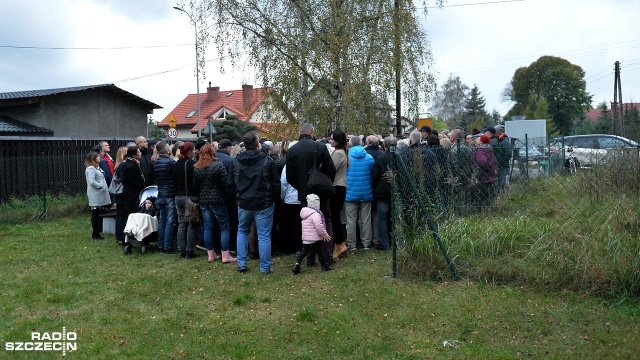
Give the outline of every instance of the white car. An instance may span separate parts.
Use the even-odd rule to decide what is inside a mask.
[[[592,135],[582,135],[568,136],[555,138],[550,150],[553,157],[564,159],[566,163],[572,157],[576,163],[576,167],[590,167],[605,164],[608,158],[627,153],[634,153],[637,158],[639,144],[634,141],[620,136],[603,134],[594,134]]]
[[[535,146],[529,146],[527,147],[523,147],[519,148],[518,153],[520,159],[524,161],[526,159],[528,159],[528,161],[537,161],[544,160],[544,154]]]

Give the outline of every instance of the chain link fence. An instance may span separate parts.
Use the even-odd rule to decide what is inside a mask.
[[[397,251],[400,271],[419,273],[434,278],[469,276],[485,276],[473,268],[472,256],[485,256],[490,259],[499,258],[504,251],[521,252],[525,264],[528,257],[544,256],[543,261],[566,262],[573,249],[591,241],[604,241],[614,254],[626,239],[634,240],[635,245],[640,234],[638,219],[638,199],[640,195],[640,150],[636,143],[623,143],[621,139],[600,137],[575,137],[511,139],[508,161],[486,160],[486,153],[497,154],[496,147],[463,142],[454,144],[451,148],[416,146],[408,148],[401,145],[392,149],[392,234]],[[618,256],[633,257],[638,254],[626,250]],[[568,263],[567,272],[579,272]],[[584,248],[583,253],[603,250]],[[602,269],[603,273],[617,269]],[[597,281],[581,279],[582,282]],[[621,273],[629,270],[620,268]]]

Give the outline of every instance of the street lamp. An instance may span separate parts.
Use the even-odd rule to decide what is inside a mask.
[[[199,78],[198,52],[198,38],[197,27],[196,22],[190,14],[180,7],[174,6],[173,8],[187,15],[193,24],[194,26],[195,39],[196,61],[196,67],[197,89],[197,114],[198,138],[202,137],[201,136],[201,128],[200,123],[201,119],[200,104]]]

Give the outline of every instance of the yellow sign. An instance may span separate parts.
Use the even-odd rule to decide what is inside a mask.
[[[177,123],[176,124],[176,119],[173,113],[170,113],[169,121],[169,127],[174,128],[176,127]]]
[[[432,128],[433,130],[433,118],[419,118],[417,122],[417,129],[420,130],[422,126],[424,126],[426,125]]]

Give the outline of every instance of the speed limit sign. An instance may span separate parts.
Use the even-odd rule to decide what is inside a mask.
[[[178,133],[176,128],[172,127],[171,127],[167,129],[167,134],[169,138],[177,138]]]

